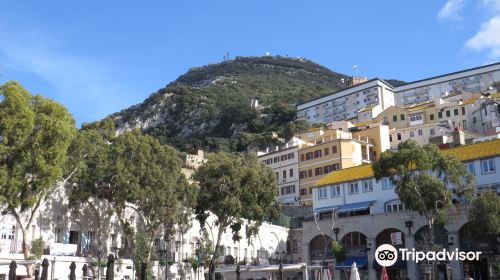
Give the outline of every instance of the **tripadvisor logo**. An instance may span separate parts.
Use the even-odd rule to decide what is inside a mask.
[[[443,249],[439,251],[430,251],[426,252],[420,251],[416,251],[414,248],[410,250],[406,248],[401,248],[398,250],[393,246],[389,244],[382,244],[375,250],[375,261],[381,266],[389,267],[395,264],[399,258],[404,261],[413,261],[416,263],[423,261],[453,261],[451,260],[460,261],[475,261],[479,260],[479,257],[482,252],[475,252],[471,251],[467,252],[457,250],[449,251]]]
[[[389,244],[382,244],[376,249],[375,254],[375,259],[380,266],[390,267],[391,266],[395,264],[398,258],[398,254],[397,249],[393,246]]]

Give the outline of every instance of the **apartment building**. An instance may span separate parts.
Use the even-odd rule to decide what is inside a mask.
[[[278,190],[277,200],[286,205],[298,204],[300,199],[299,190],[298,150],[300,145],[305,145],[305,142],[300,139],[294,137],[282,147],[277,147],[273,150],[268,149],[265,151],[257,153],[259,158],[263,163],[272,168],[276,175]]]
[[[327,123],[335,121],[348,120],[355,122],[362,122],[376,117],[383,111],[392,106],[403,108],[428,102],[433,102],[439,99],[446,99],[461,94],[479,94],[488,90],[500,82],[500,63],[487,65],[416,81],[397,87],[393,87],[385,81],[377,78],[328,95],[297,104],[297,118],[306,120],[312,123]],[[448,116],[445,110],[442,119],[451,118],[454,113],[454,108]],[[459,125],[458,121],[454,126],[463,126],[463,120]]]
[[[419,249],[429,231],[428,222],[425,218],[412,211],[408,211],[398,197],[391,181],[387,178],[376,180],[370,165],[362,165],[344,169],[328,174],[318,181],[313,189],[313,210],[317,215],[318,225],[313,222],[304,222],[303,227],[303,260],[313,265],[322,263],[324,257],[322,243],[325,237],[329,240],[337,240],[344,246],[346,254],[345,261],[333,264],[333,254],[328,250],[325,256],[327,262],[335,266],[335,279],[341,279],[342,271],[356,262],[362,276],[368,279],[379,279],[381,268],[374,261],[374,251],[379,245],[388,243],[398,248],[414,248]],[[435,230],[437,245],[450,250],[479,251],[483,252],[481,260],[476,262],[463,262],[453,261],[438,264],[430,270],[423,264],[412,262],[399,262],[388,268],[389,279],[424,279],[429,271],[433,271],[434,277],[440,275],[447,279],[463,279],[466,273],[477,279],[497,279],[500,275],[493,267],[500,259],[500,241],[496,238],[478,240],[472,234],[468,222],[467,205],[457,200],[445,226]],[[469,172],[476,176],[476,188],[478,192],[486,189],[490,189],[500,194],[500,140],[498,139],[443,150],[444,153],[454,155],[465,164]]]
[[[297,104],[297,118],[306,120],[312,123],[326,123],[344,120],[355,119],[360,111],[363,111],[363,117],[366,119],[375,117],[380,112],[395,104],[393,87],[386,82],[380,79],[373,79],[362,83],[358,84],[349,88],[321,97]]]
[[[320,128],[295,136],[303,140],[308,143],[299,147],[298,151],[299,165],[298,163],[300,186],[300,202],[304,205],[311,205],[312,201],[312,188],[320,178],[327,174],[338,170],[371,162],[373,157],[374,149],[373,141],[368,138],[354,138],[350,132],[334,129],[325,129]]]

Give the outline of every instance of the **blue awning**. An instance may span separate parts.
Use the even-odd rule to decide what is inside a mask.
[[[367,261],[367,256],[359,256],[357,257],[348,257],[342,262],[337,263],[336,268],[335,266],[336,269],[351,268],[353,263],[355,262],[357,267],[362,267],[366,265]]]
[[[328,206],[324,207],[320,207],[315,209],[314,210],[315,213],[319,213],[331,211],[334,209],[338,208],[338,206]]]
[[[365,210],[369,209],[372,205],[374,205],[376,201],[365,201],[367,202],[362,202],[347,204],[339,206],[339,207],[336,212],[337,214],[340,213],[352,212],[356,211]]]

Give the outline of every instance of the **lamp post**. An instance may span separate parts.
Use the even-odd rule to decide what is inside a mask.
[[[336,241],[338,241],[338,235],[340,230],[337,226],[337,228],[333,228],[333,233],[334,231]]]
[[[413,221],[411,220],[407,220],[406,222],[405,220],[405,225],[408,229],[408,234],[411,235],[411,229],[413,225]]]

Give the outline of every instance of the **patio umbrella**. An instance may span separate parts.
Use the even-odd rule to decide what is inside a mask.
[[[322,280],[330,280],[330,275],[328,269],[329,268],[324,268],[323,271],[323,275]]]
[[[381,276],[381,280],[389,280],[387,273],[386,268],[384,265],[382,268]]]
[[[360,275],[359,277],[358,269],[355,262],[353,262],[351,269],[351,271],[350,280],[360,280]]]

